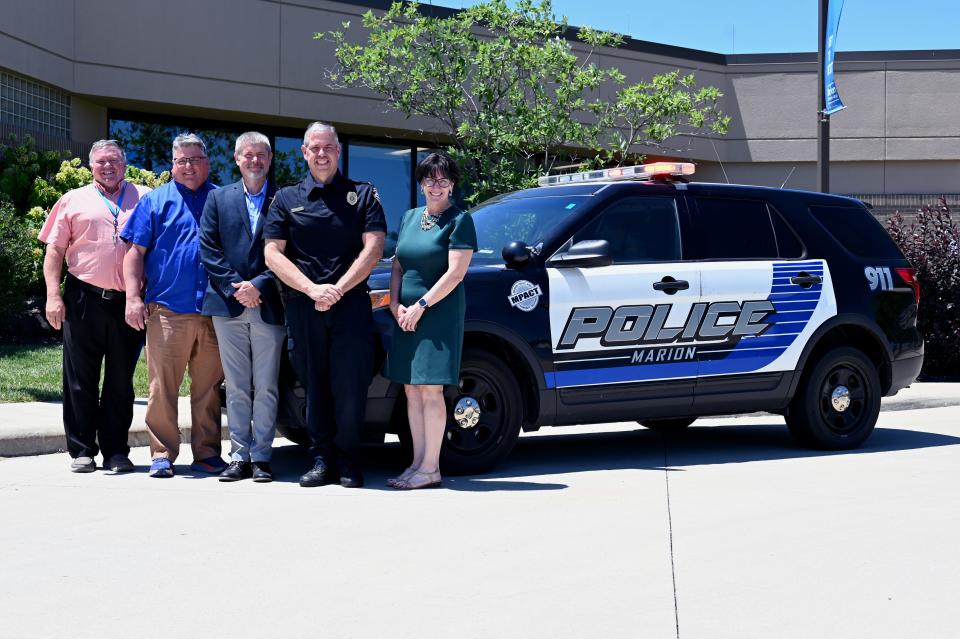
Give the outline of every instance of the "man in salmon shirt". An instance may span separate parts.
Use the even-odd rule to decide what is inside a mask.
[[[125,298],[122,265],[127,246],[119,237],[131,212],[149,188],[127,183],[124,179],[126,160],[123,150],[115,140],[99,140],[92,145],[89,156],[94,183],[65,193],[53,207],[38,237],[47,245],[43,268],[47,294],[45,315],[52,328],[63,331],[63,421],[72,472],[93,472],[96,467],[94,457],[102,451],[104,469],[119,472],[133,471],[127,440],[132,420],[134,396],[133,376],[143,343],[142,335],[124,321]],[[62,296],[60,286],[64,258],[68,270]],[[99,387],[101,366],[104,370],[103,389]]]

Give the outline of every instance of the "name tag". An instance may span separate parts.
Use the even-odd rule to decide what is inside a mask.
[[[305,210],[305,206],[298,206],[300,207],[295,207],[291,209],[290,210],[291,213],[301,212]]]

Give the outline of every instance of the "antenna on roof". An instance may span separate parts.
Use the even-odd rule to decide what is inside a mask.
[[[722,172],[725,180],[727,184],[730,184],[730,181],[725,171],[725,169],[719,155],[718,151],[712,138],[708,136],[716,156]]]
[[[786,184],[789,180],[796,168],[795,164],[791,169],[783,183],[780,185],[780,189],[783,189]]]

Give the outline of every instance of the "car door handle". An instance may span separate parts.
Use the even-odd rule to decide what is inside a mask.
[[[805,272],[801,272],[796,276],[790,278],[791,283],[798,285],[802,287],[808,288],[815,284],[819,284],[822,282],[822,278],[818,276],[809,274]]]
[[[653,283],[653,289],[671,295],[675,294],[678,290],[685,290],[689,289],[689,285],[688,281],[682,280],[677,280],[670,276],[665,276],[661,281]]]

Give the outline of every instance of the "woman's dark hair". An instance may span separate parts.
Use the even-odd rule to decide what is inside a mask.
[[[447,154],[441,151],[430,154],[419,163],[415,170],[414,176],[417,183],[421,183],[426,178],[431,177],[448,179],[455,183],[459,182],[460,172],[456,162]]]

